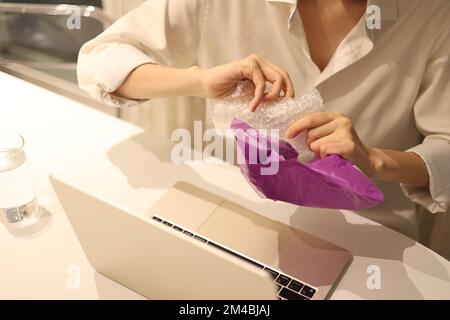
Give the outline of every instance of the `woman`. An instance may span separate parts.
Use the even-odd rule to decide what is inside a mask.
[[[321,155],[338,154],[351,161],[376,182],[385,193],[385,204],[360,213],[427,244],[449,257],[448,232],[442,233],[439,240],[431,239],[431,230],[445,226],[450,206],[450,25],[450,2],[446,0],[425,1],[419,0],[300,0],[234,0],[148,0],[141,6],[121,19],[101,35],[84,46],[80,52],[78,72],[80,87],[96,97],[116,106],[130,106],[152,98],[187,95],[210,98],[224,97],[233,92],[239,80],[250,79],[256,88],[250,108],[255,109],[262,100],[271,100],[283,95],[291,97],[315,86],[323,95],[327,112],[312,114],[293,123],[287,134],[292,137],[306,130],[311,149]],[[266,82],[272,83],[272,92],[264,93]]]

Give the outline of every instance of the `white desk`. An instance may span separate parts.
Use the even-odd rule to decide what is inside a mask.
[[[93,194],[127,208],[135,214],[143,214],[175,181],[184,180],[219,194],[273,219],[287,223],[346,248],[354,254],[354,260],[332,296],[333,299],[416,299],[427,298],[450,299],[450,262],[421,245],[392,230],[352,213],[327,210],[306,211],[294,206],[260,199],[245,181],[237,167],[225,165],[208,165],[203,163],[175,166],[170,161],[170,146],[147,134],[143,130],[122,121],[93,110],[80,104],[0,72],[0,86],[2,90],[2,101],[0,105],[0,129],[22,133],[26,140],[30,163],[37,188],[40,204],[48,210],[48,217],[42,220],[41,230],[18,235],[0,224],[0,299],[135,299],[141,296],[96,273],[90,266],[48,181],[49,172],[62,173],[72,181]],[[381,273],[381,290],[370,290],[367,286],[367,268],[372,265],[379,266]],[[72,266],[80,269],[80,288],[70,287]]]

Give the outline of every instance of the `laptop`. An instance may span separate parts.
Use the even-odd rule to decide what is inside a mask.
[[[328,298],[352,259],[351,254],[346,250],[312,235],[260,215],[232,202],[186,182],[179,182],[169,189],[146,214],[137,214],[89,194],[53,175],[50,180],[90,263],[96,271],[150,299],[163,300],[251,300],[320,300]]]

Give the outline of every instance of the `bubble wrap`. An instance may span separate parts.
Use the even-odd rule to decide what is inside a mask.
[[[211,114],[212,120],[216,128],[222,131],[230,128],[233,118],[237,118],[247,123],[255,129],[278,129],[280,137],[283,140],[287,130],[292,123],[309,113],[323,111],[323,100],[318,90],[314,88],[307,91],[300,97],[296,98],[280,98],[274,101],[264,102],[260,104],[255,112],[250,112],[249,105],[253,98],[253,86],[249,81],[239,83],[235,92],[230,96],[222,100],[216,100],[212,103]],[[314,154],[310,151],[306,143],[306,137],[304,132],[293,139],[286,139],[296,150],[300,154],[299,159],[307,161],[313,158]]]

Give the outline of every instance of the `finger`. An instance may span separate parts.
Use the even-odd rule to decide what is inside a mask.
[[[285,82],[283,81],[282,91],[283,93],[283,97],[287,97],[286,93],[287,91],[287,87]]]
[[[273,100],[280,97],[284,81],[280,74],[277,80],[276,80],[272,83],[272,87],[270,92],[266,94],[265,99],[269,100]]]
[[[254,99],[251,101],[250,105],[250,109],[253,113],[255,111],[261,101],[263,100],[266,87],[266,81],[259,67],[255,67],[252,73],[252,79],[251,79],[255,87],[254,95]]]
[[[265,99],[272,100],[277,98],[281,96],[281,92],[284,85],[284,79],[281,73],[275,68],[269,65],[266,62],[262,61],[258,61],[259,65],[261,66],[261,70],[266,80],[272,84],[272,87],[270,92],[266,94]]]
[[[338,126],[338,123],[334,120],[332,121],[327,123],[321,126],[308,130],[307,135],[307,143],[309,144],[321,138],[331,134],[335,131]]]
[[[295,96],[295,91],[294,87],[292,83],[292,81],[289,75],[287,75],[288,80],[285,80],[286,86],[285,91],[284,89],[285,95],[285,97],[292,98],[296,97]]]
[[[288,73],[283,71],[282,76],[283,74],[285,86],[284,93],[285,93],[285,97],[292,98],[296,97],[295,96],[295,92],[294,87],[292,83],[292,81]]]
[[[286,72],[276,66],[265,60],[260,57],[257,57],[257,60],[265,77],[268,82],[272,83],[272,90],[268,93],[266,97],[269,101],[277,98],[282,97],[281,91],[282,93],[283,88],[287,88],[286,82],[286,78],[289,79]],[[287,89],[283,92],[286,94]]]
[[[262,63],[277,71],[282,77],[284,86],[283,90],[285,94],[285,98],[286,97],[292,98],[295,97],[295,92],[294,87],[292,83],[292,81],[289,75],[286,71],[275,65],[267,61],[262,61]]]
[[[350,160],[349,155],[354,147],[354,144],[351,142],[331,142],[329,143],[325,143],[320,146],[320,148],[319,153],[321,158],[324,158],[329,155],[339,155],[348,160]]]
[[[288,129],[285,136],[289,139],[293,138],[305,130],[312,129],[323,125],[327,123],[332,121],[341,115],[340,113],[328,112],[319,112],[315,113],[312,113],[305,116],[293,123]]]
[[[322,158],[322,159],[330,155],[339,155],[343,148],[342,145],[342,143],[335,142],[333,143],[328,143],[321,145],[319,152],[320,158]]]
[[[330,134],[315,141],[309,144],[309,148],[316,153],[319,153],[320,151],[321,146],[330,143],[341,143],[343,142],[341,138],[334,134]]]

